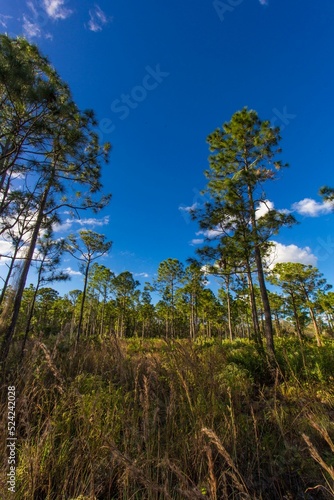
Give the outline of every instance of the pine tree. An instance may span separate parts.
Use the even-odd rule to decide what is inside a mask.
[[[19,276],[15,282],[14,293],[10,310],[5,309],[2,319],[3,337],[0,355],[0,361],[4,361],[7,357],[14,334],[28,274],[41,231],[60,221],[60,211],[66,207],[73,216],[77,216],[79,210],[99,210],[109,202],[110,196],[100,196],[101,184],[101,163],[107,161],[110,148],[108,144],[101,146],[93,129],[96,123],[93,111],[81,112],[73,101],[69,88],[59,77],[46,58],[41,55],[37,48],[23,39],[11,39],[5,36],[0,36],[0,100],[2,105],[0,111],[0,209],[2,226],[0,230],[3,233],[18,226],[27,213],[31,214],[29,231],[24,231],[25,249]],[[17,176],[26,178],[22,188],[18,187]],[[14,212],[13,207],[18,207],[18,213]]]
[[[234,239],[243,251],[249,266],[252,258],[254,260],[261,296],[262,305],[264,313],[264,326],[266,341],[267,360],[271,367],[275,367],[276,363],[270,305],[265,280],[263,258],[265,253],[268,249],[268,240],[283,225],[291,224],[294,219],[290,216],[269,208],[267,213],[261,219],[256,215],[260,205],[267,202],[263,187],[264,182],[275,179],[275,172],[284,166],[275,156],[281,151],[278,146],[280,138],[278,128],[273,128],[268,121],[261,121],[255,111],[245,108],[233,115],[231,121],[225,124],[207,137],[211,153],[209,159],[210,169],[205,172],[208,182],[205,192],[210,200],[196,215],[208,237],[220,237],[224,236]]]
[[[163,301],[166,303],[169,314],[166,324],[166,337],[170,336],[174,338],[175,332],[175,293],[184,275],[184,271],[182,263],[177,259],[168,258],[160,263],[158,269],[158,275],[155,284],[157,290],[161,293]]]
[[[277,263],[273,269],[269,280],[274,284],[280,286],[285,293],[289,296],[291,301],[295,319],[297,334],[301,340],[302,335],[298,311],[298,304],[308,308],[313,325],[314,331],[318,346],[322,346],[320,331],[315,312],[315,302],[317,299],[317,294],[322,291],[326,291],[332,287],[328,285],[319,270],[311,265],[307,265],[299,263],[286,262],[288,263]]]
[[[66,248],[67,251],[80,262],[80,270],[84,277],[84,285],[82,294],[79,319],[77,331],[76,344],[78,344],[81,335],[87,289],[89,273],[92,262],[101,257],[111,249],[112,242],[106,240],[106,236],[89,230],[81,230],[79,233],[80,240],[79,241],[75,235],[70,235],[68,238],[68,242]]]

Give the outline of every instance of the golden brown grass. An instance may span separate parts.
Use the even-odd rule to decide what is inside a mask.
[[[246,341],[207,343],[173,342],[105,339],[82,343],[75,351],[65,340],[56,342],[32,342],[22,365],[14,371],[15,358],[11,359],[2,390],[1,411],[1,446],[4,451],[6,435],[5,408],[6,384],[17,386],[17,500],[119,499],[130,500],[236,499],[269,500],[289,498],[330,498],[333,493],[333,429],[331,421],[334,409],[331,365],[333,345],[328,342],[321,350],[310,345],[303,353],[307,367],[292,341],[279,340],[278,355],[285,378],[267,383],[265,366],[252,344]],[[1,462],[0,489],[6,491],[6,452]]]

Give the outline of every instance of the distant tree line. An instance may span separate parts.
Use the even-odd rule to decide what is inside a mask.
[[[74,342],[77,338],[79,328],[83,338],[102,336],[115,336],[119,338],[137,337],[146,338],[159,337],[168,339],[179,338],[217,337],[232,340],[236,338],[254,338],[253,320],[247,278],[239,275],[231,281],[228,292],[224,279],[220,278],[220,286],[216,295],[207,285],[207,271],[196,264],[192,263],[185,267],[176,259],[167,259],[159,265],[157,278],[154,283],[146,282],[142,289],[131,273],[126,271],[116,275],[107,267],[96,262],[91,267],[88,274],[86,290],[74,290],[62,296],[51,287],[36,288],[32,284],[24,290],[17,328],[21,337],[28,327],[36,335],[44,336],[57,335],[64,331]],[[334,292],[328,291],[330,287],[316,267],[295,263],[279,263],[267,275],[268,281],[278,286],[276,292],[268,291],[274,334],[278,336],[293,334],[302,342],[307,336],[314,337],[320,346],[323,333],[334,334]],[[260,335],[264,332],[264,312],[261,306],[261,296],[259,286],[254,283],[254,291]],[[161,299],[153,303],[152,292],[158,292]]]

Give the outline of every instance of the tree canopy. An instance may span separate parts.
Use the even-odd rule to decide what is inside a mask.
[[[3,361],[7,355],[17,322],[24,289],[39,237],[44,230],[52,233],[53,226],[61,220],[60,211],[66,208],[73,216],[81,210],[100,210],[110,201],[110,195],[101,195],[101,165],[107,161],[110,148],[110,144],[100,145],[94,129],[96,122],[92,111],[80,111],[72,98],[69,88],[61,79],[46,58],[40,54],[39,49],[22,38],[12,39],[5,35],[0,35],[0,99],[1,103],[0,118],[0,233],[13,240],[13,229],[16,237],[16,248],[22,247],[20,272],[13,289],[12,305],[3,310],[2,324],[4,329],[0,357]],[[17,182],[24,177],[24,182]]]

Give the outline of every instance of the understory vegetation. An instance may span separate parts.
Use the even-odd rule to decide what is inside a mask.
[[[324,339],[321,348],[311,340],[305,340],[302,346],[295,337],[276,338],[276,353],[279,364],[275,380],[268,378],[267,368],[253,341],[246,339],[218,340],[201,337],[194,342],[186,340],[136,339],[121,340],[114,337],[83,340],[75,350],[62,335],[43,341],[35,339],[28,342],[26,355],[19,369],[15,368],[20,349],[17,344],[8,361],[7,382],[16,386],[17,436],[18,463],[16,473],[16,498],[29,500],[84,499],[237,499],[293,499],[334,498],[334,431],[332,423],[334,408],[333,371],[334,362],[333,339]],[[0,490],[6,491],[6,468],[3,457]],[[6,449],[5,422],[1,422],[1,448]],[[4,420],[6,402],[1,400],[1,415]]]

